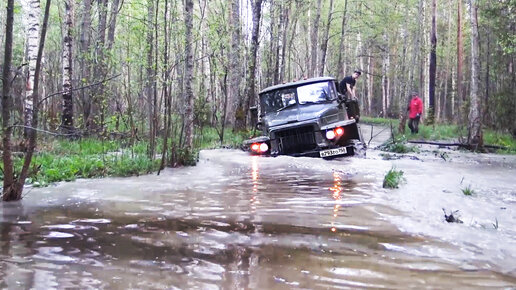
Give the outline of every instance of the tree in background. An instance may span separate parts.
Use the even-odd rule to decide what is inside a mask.
[[[73,22],[74,14],[74,0],[65,0],[65,32],[63,42],[62,67],[63,67],[63,92],[62,96],[63,100],[62,118],[61,129],[66,133],[71,133],[74,131],[73,112],[73,96],[72,92],[73,86],[72,87],[73,71],[72,67],[73,65],[73,34],[74,20]]]
[[[468,130],[468,144],[474,149],[481,148],[483,144],[481,107],[481,103],[479,94],[480,72],[479,45],[478,20],[477,13],[478,8],[476,0],[469,0],[470,8],[471,36],[471,80],[470,84],[471,88],[470,93],[470,105],[468,119],[469,119]]]
[[[194,132],[193,115],[193,108],[194,96],[192,87],[193,83],[194,64],[193,53],[193,23],[194,5],[193,0],[185,0],[184,14],[185,22],[185,85],[185,98],[184,123],[185,141],[184,145],[186,150],[190,151],[193,147],[193,136]]]

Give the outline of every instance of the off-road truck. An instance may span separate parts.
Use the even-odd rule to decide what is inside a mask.
[[[275,156],[280,155],[322,157],[326,158],[345,155],[353,155],[359,150],[365,149],[357,122],[359,118],[359,110],[357,100],[349,100],[337,91],[338,83],[333,77],[319,77],[268,87],[259,93],[259,107],[250,109],[258,115],[256,128],[261,131],[261,136],[244,141],[244,148],[254,154]]]

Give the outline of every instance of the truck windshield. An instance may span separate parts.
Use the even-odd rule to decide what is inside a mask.
[[[333,88],[330,84],[330,82],[322,82],[318,83],[315,83],[297,87],[297,91],[298,99],[300,104],[313,103],[320,103],[330,101],[334,99],[336,95]]]
[[[284,109],[288,107],[292,107],[297,104],[295,94],[295,88],[287,88],[289,89],[278,90],[272,91],[267,93],[260,96],[261,102],[262,107],[265,113],[274,112]]]

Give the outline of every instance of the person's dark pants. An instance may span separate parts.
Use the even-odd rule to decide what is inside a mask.
[[[410,118],[408,125],[410,129],[412,134],[416,134],[418,133],[418,129],[420,118],[421,117],[418,117],[414,118]]]

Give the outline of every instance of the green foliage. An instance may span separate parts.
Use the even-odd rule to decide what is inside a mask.
[[[459,137],[467,135],[466,129],[454,125],[442,124],[437,124],[433,126],[429,126],[421,125],[419,127],[419,132],[417,136],[425,140],[445,140],[456,139]]]
[[[468,185],[468,186],[462,189],[462,193],[467,196],[471,196],[475,194],[475,191],[471,188],[472,187]]]
[[[375,118],[371,117],[361,116],[360,118],[360,122],[363,123],[368,124],[383,125],[390,126],[391,122],[393,126],[393,127],[397,128],[399,125],[399,120],[395,119],[381,118]]]
[[[508,153],[515,154],[516,152],[516,139],[509,134],[505,134],[498,132],[492,131],[488,131],[484,133],[484,143],[487,144],[491,144],[501,146],[507,148],[506,150],[500,150],[500,153]]]
[[[220,137],[218,131],[212,127],[208,127],[203,129],[196,141],[197,148],[204,149],[221,148],[219,147],[228,148],[240,148],[243,141],[250,138],[253,132],[245,131],[235,132],[230,128],[226,128],[224,132],[223,144],[220,144]]]
[[[150,160],[145,154],[146,143],[142,142],[137,143],[131,147],[120,150],[121,144],[119,141],[101,141],[93,139],[83,139],[76,141],[58,140],[48,143],[34,156],[28,178],[27,183],[37,186],[46,186],[51,183],[62,181],[72,181],[78,178],[90,178],[112,176],[130,176],[150,173],[157,170],[159,165],[159,160]],[[15,172],[20,172],[23,160],[19,157],[14,159]],[[3,173],[0,177],[3,178]]]
[[[194,124],[200,126],[205,126],[209,125],[210,109],[210,105],[207,101],[207,100],[200,98],[196,98],[194,101]]]
[[[459,140],[467,136],[467,128],[461,126],[446,124],[436,124],[431,126],[421,125],[419,127],[419,134],[407,136],[397,134],[397,130],[395,129],[395,142],[389,141],[381,146],[380,149],[389,152],[400,153],[417,152],[417,147],[409,146],[405,145],[408,137],[420,140],[436,141],[451,140]],[[516,153],[516,140],[511,134],[489,129],[484,129],[484,144],[499,146],[507,148],[506,150],[500,150],[499,153],[508,153],[512,154]],[[394,123],[392,128],[398,128],[399,120],[391,119],[363,117],[361,119],[363,123],[390,126],[390,122]]]
[[[195,150],[191,151],[187,149],[179,149],[174,151],[174,157],[175,155],[174,162],[176,164],[172,164],[175,166],[179,165],[186,166],[195,166],[198,160],[198,150]]]
[[[402,135],[397,135],[395,136],[394,137],[394,141],[392,138],[390,139],[385,143],[380,146],[380,150],[393,153],[400,153],[404,154],[405,153],[418,152],[418,147],[414,146],[407,145],[407,141],[406,136]]]
[[[509,87],[504,91],[499,93],[492,96],[489,100],[489,105],[495,113],[493,116],[493,127],[498,130],[502,129],[511,128],[513,129],[516,128],[516,122],[514,117],[516,114],[516,99],[514,96],[514,89]]]
[[[384,144],[381,149],[384,151],[395,153],[402,153],[402,154],[406,153],[417,152],[417,147],[413,146],[406,145],[406,143],[396,142],[391,142]]]
[[[404,172],[400,170],[396,170],[393,166],[387,173],[384,178],[383,184],[383,188],[392,188],[390,189],[398,188],[400,184],[404,182],[406,180],[403,176]]]

